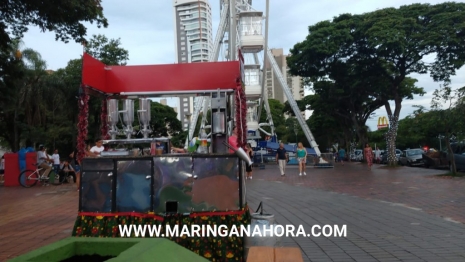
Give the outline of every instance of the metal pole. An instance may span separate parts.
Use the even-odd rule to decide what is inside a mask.
[[[265,30],[264,53],[265,51],[264,58],[263,73],[261,87],[261,93],[263,97],[260,102],[261,102],[258,109],[258,121],[260,121],[261,113],[265,100],[266,99],[267,101],[268,97],[268,94],[266,90],[265,92],[266,72],[267,57],[266,53],[268,49],[268,31],[269,11],[269,0],[266,0],[266,4],[265,25]],[[274,135],[273,132],[275,130],[270,130],[272,131],[272,135]]]
[[[294,123],[294,127],[295,137],[296,139],[295,140],[297,145],[297,140],[298,128],[296,123]]]
[[[439,138],[440,147],[440,151],[442,151],[442,145],[441,140],[441,136],[440,134],[438,138]]]
[[[237,49],[236,51],[237,46],[236,39],[236,35],[237,31],[236,26],[236,0],[230,0],[230,23],[229,34],[228,39],[229,37],[229,44],[228,42],[229,47],[230,61],[235,61],[236,59],[236,55]]]

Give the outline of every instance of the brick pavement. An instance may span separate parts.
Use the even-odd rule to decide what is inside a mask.
[[[291,185],[307,187],[346,194],[363,198],[380,200],[408,206],[421,209],[427,213],[433,214],[464,223],[465,221],[465,178],[438,177],[437,175],[446,173],[448,171],[413,167],[384,168],[380,165],[375,165],[370,172],[364,164],[357,163],[347,163],[343,166],[338,164],[335,168],[307,168],[307,176],[298,177],[298,166],[288,166],[286,176],[282,178],[276,165],[268,165],[262,170],[255,168],[253,178],[286,183]]]
[[[72,228],[76,219],[78,207],[78,193],[74,184],[70,185],[65,184],[58,186],[45,186],[37,185],[33,188],[11,187],[0,186],[0,261],[5,261],[10,258],[17,256],[67,237],[71,236]]]
[[[278,224],[304,225],[307,234],[314,225],[347,225],[347,238],[323,237],[282,237],[280,246],[296,246],[301,248],[305,261],[465,261],[465,227],[463,214],[464,206],[463,179],[446,179],[436,178],[431,175],[442,171],[413,168],[383,169],[375,168],[371,171],[366,170],[364,166],[356,162],[331,169],[308,169],[307,176],[299,177],[297,167],[289,167],[285,177],[280,177],[276,167],[268,166],[263,170],[255,170],[254,179],[247,181],[247,189],[248,203],[252,209],[257,207],[260,201],[263,201],[266,213],[274,214]],[[454,220],[444,219],[452,216]]]
[[[375,168],[371,171],[365,170],[363,164],[351,163],[331,169],[308,169],[307,177],[298,177],[296,167],[289,167],[286,178],[280,177],[276,166],[268,166],[263,170],[255,169],[254,180],[247,180],[248,200],[251,207],[255,208],[261,200],[265,202],[265,209],[276,215],[276,220],[282,224],[304,224],[306,229],[313,224],[348,224],[348,238],[282,238],[282,246],[299,246],[304,253],[305,261],[389,261],[393,260],[418,261],[465,261],[465,231],[464,227],[465,219],[464,179],[442,179],[431,176],[442,171],[412,168],[386,169]],[[13,188],[0,187],[0,262],[70,236],[76,217],[79,193],[74,190],[74,185],[63,185],[55,187]]]

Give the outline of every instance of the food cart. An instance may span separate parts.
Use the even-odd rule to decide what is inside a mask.
[[[230,154],[226,145],[232,125],[238,128],[238,146],[243,147],[246,142],[246,104],[243,83],[243,61],[157,65],[135,66],[109,66],[84,53],[83,60],[83,84],[81,88],[78,139],[78,159],[81,164],[81,181],[78,214],[72,236],[95,237],[119,237],[118,225],[125,224],[147,225],[204,224],[221,224],[229,227],[250,224],[250,217],[245,201],[244,162],[235,154]],[[186,95],[211,97],[211,135],[209,152],[204,154],[171,154],[169,138],[152,137],[149,123],[152,117],[150,113],[150,97]],[[224,259],[241,260],[243,253],[243,239],[234,237],[219,238],[173,237],[172,240],[206,258],[224,261]],[[87,137],[87,125],[88,103],[90,94],[102,97],[102,132],[106,149],[99,157],[85,157],[85,141]],[[132,125],[136,115],[143,138],[134,138],[134,129]],[[164,145],[162,151],[157,151],[156,143]],[[138,109],[134,111],[134,99],[138,104]],[[119,118],[123,127],[118,129]]]

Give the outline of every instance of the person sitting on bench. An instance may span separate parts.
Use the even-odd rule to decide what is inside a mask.
[[[59,173],[60,179],[60,181],[64,181],[66,184],[66,178],[68,178],[68,176],[73,176],[74,182],[75,184],[76,182],[76,173],[72,166],[73,165],[70,165],[68,161],[64,161],[63,163],[63,167],[61,169]]]

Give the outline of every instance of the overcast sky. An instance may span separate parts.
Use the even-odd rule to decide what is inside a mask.
[[[129,58],[128,65],[161,64],[175,63],[174,9],[172,0],[134,0],[130,1],[116,0],[103,0],[104,15],[108,19],[109,27],[104,29],[99,29],[94,25],[88,25],[88,34],[89,38],[94,34],[102,34],[111,39],[116,39],[120,38],[122,47],[129,51]],[[433,0],[426,1],[398,0],[319,0],[270,0],[269,31],[268,41],[269,48],[283,48],[286,55],[295,44],[304,40],[308,33],[308,26],[324,20],[330,20],[334,17],[344,13],[360,14],[387,7],[396,7],[417,2],[434,4],[445,2]],[[36,28],[30,28],[23,40],[26,47],[31,48],[39,52],[47,63],[49,69],[55,70],[66,67],[69,60],[79,58],[82,53],[82,46],[75,43],[66,44],[55,40],[54,34],[49,32],[43,33]],[[404,102],[401,114],[401,119],[413,111],[412,105],[424,105],[429,107],[432,93],[441,84],[433,82],[429,75],[414,75],[419,81],[417,85],[424,88],[429,93],[422,97],[415,97],[413,101]],[[213,17],[213,40],[215,36],[220,18],[219,0],[210,0]],[[465,87],[465,68],[462,68],[452,80],[452,87]],[[266,0],[253,0],[254,9],[265,12]],[[367,122],[372,130],[376,129],[377,117]],[[375,112],[377,116],[387,116],[384,107]]]

